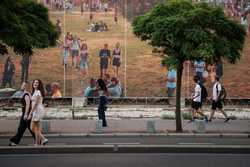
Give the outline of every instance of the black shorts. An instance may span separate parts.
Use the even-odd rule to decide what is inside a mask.
[[[217,102],[213,100],[212,103],[212,110],[216,110],[218,107],[218,109],[222,109],[223,107],[222,101],[221,100],[217,101]]]
[[[194,102],[194,100],[192,103],[192,107],[193,109],[198,110],[200,107],[201,109],[201,102]]]

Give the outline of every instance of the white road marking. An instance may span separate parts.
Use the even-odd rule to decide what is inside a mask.
[[[102,143],[105,145],[140,145],[140,143]]]
[[[214,145],[214,143],[177,143],[180,145]]]

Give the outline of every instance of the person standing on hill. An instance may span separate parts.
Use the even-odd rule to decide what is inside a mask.
[[[71,49],[72,63],[72,67],[78,68],[79,66],[78,59],[79,61],[79,54],[80,44],[77,36],[74,36],[72,40]]]
[[[10,140],[9,146],[14,146],[20,143],[22,137],[27,128],[30,132],[34,140],[35,140],[35,136],[34,132],[30,129],[31,120],[29,120],[27,119],[30,112],[31,106],[31,96],[28,90],[28,84],[27,82],[23,82],[21,86],[22,96],[21,100],[22,108],[22,113],[19,124],[17,132]]]
[[[112,61],[113,59],[112,64],[114,68],[114,73],[116,78],[120,78],[118,76],[118,71],[120,70],[118,70],[121,64],[121,51],[120,44],[121,43],[117,42],[115,47],[113,51],[112,59]]]
[[[200,79],[200,83],[203,84],[204,80],[203,78],[203,74],[205,70],[206,65],[204,61],[201,59],[198,60],[194,62],[195,75],[199,77]]]
[[[4,64],[4,69],[2,83],[2,87],[4,87],[5,88],[8,83],[10,88],[11,87],[14,85],[12,85],[13,79],[12,81],[13,77],[14,73],[15,75],[15,66],[13,62],[13,58],[10,56],[9,56],[6,61],[5,66]]]
[[[103,78],[106,73],[107,75],[107,71],[110,59],[111,54],[109,49],[108,48],[108,44],[104,44],[104,48],[100,50],[99,54],[100,60],[100,78],[104,79]]]
[[[86,43],[83,43],[80,50],[80,69],[82,76],[84,76],[88,74],[88,48]]]
[[[175,69],[172,68],[168,70],[167,77],[167,86],[166,84],[167,88],[167,93],[168,97],[173,97],[175,96],[176,82],[176,76],[177,74]]]

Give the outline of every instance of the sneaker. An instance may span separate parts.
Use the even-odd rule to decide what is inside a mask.
[[[48,143],[48,139],[46,137],[41,143],[42,145],[46,145]]]
[[[226,118],[224,122],[226,123],[227,122],[231,119],[230,118]]]
[[[9,146],[16,146],[17,144],[13,142],[11,142],[10,141]]]
[[[207,120],[210,122],[212,122],[212,119]]]

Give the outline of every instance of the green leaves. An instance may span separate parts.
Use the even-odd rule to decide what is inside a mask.
[[[234,63],[240,58],[240,52],[243,48],[246,33],[243,27],[237,22],[225,16],[223,11],[221,8],[210,6],[204,3],[192,4],[190,1],[180,0],[168,1],[156,6],[148,13],[135,19],[133,23],[134,33],[143,40],[149,40],[152,45],[163,48],[169,57],[174,58],[179,61],[203,59],[209,62],[213,61],[217,57],[225,57],[229,62]]]
[[[14,51],[20,54],[28,53],[31,54],[32,52],[32,48],[45,48],[52,45],[55,45],[57,37],[60,35],[56,33],[55,26],[49,21],[48,10],[42,5],[30,0],[0,0],[0,24],[1,22],[0,31],[0,40],[4,43],[14,48]]]

